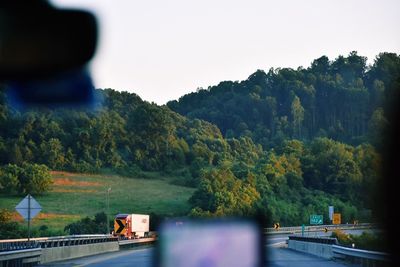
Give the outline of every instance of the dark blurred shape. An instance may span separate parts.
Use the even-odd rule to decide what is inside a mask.
[[[8,88],[15,92],[13,96],[20,97],[21,104],[48,104],[86,102],[91,99],[93,88],[90,77],[86,69],[86,64],[94,56],[97,40],[97,25],[95,17],[90,13],[78,10],[68,10],[56,9],[46,1],[40,0],[22,1],[0,1],[0,80],[9,84]],[[56,82],[60,80],[60,85]]]
[[[11,104],[15,107],[19,108],[21,106],[32,106],[36,105],[50,107],[58,107],[71,104],[78,105],[86,105],[92,103],[94,100],[94,88],[89,73],[84,69],[75,70],[66,72],[60,75],[55,75],[54,78],[44,80],[18,81],[12,81],[8,83],[6,87]]]
[[[400,266],[400,257],[398,251],[398,246],[400,238],[399,229],[398,210],[399,212],[399,188],[398,184],[400,175],[400,123],[400,88],[396,86],[393,91],[392,99],[390,99],[391,104],[388,108],[388,117],[389,123],[384,136],[385,138],[383,160],[383,182],[377,190],[379,190],[380,194],[378,199],[376,199],[376,204],[379,208],[378,218],[386,230],[385,237],[388,241],[389,252],[391,256],[391,262],[390,266]]]
[[[203,220],[199,219],[197,220],[184,220],[168,221],[162,224],[159,230],[159,236],[160,240],[157,245],[157,266],[162,267],[211,267],[215,266],[238,267],[256,267],[263,266],[265,260],[263,235],[261,229],[258,224],[252,221],[240,219],[215,219]]]

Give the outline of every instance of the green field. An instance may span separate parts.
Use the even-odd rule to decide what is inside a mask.
[[[112,188],[109,195],[110,217],[120,213],[139,213],[146,214],[153,213],[170,216],[178,216],[186,214],[189,210],[188,200],[195,189],[170,184],[169,179],[154,175],[150,178],[145,179],[129,178],[111,175],[101,175],[79,174],[60,172],[53,172],[54,184],[51,191],[41,196],[32,196],[38,201],[42,207],[42,211],[33,221],[33,226],[47,225],[50,229],[63,229],[67,224],[87,216],[92,216],[97,213],[106,211],[107,188]],[[0,208],[6,208],[14,212],[16,205],[26,196],[10,196],[0,195]],[[23,222],[17,214],[14,219]]]

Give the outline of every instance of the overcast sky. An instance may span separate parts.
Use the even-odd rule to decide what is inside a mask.
[[[268,70],[272,67],[308,67],[312,60],[326,54],[332,61],[339,55],[345,55],[354,50],[367,57],[370,64],[379,52],[391,52],[400,53],[400,0],[394,0],[244,0],[157,0],[53,0],[54,5],[61,7],[77,7],[92,11],[97,16],[100,27],[100,38],[96,56],[90,65],[96,88],[109,88],[137,93],[144,100],[164,104],[200,87],[206,88],[225,80],[243,80],[258,69]]]

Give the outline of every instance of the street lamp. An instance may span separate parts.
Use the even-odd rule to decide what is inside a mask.
[[[109,218],[109,194],[111,190],[111,188],[110,186],[107,190],[107,208],[106,217],[107,223],[106,221],[107,229],[107,234],[110,234]]]

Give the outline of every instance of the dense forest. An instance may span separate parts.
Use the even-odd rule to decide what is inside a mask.
[[[57,109],[37,108],[23,111],[15,109],[7,103],[7,96],[3,87],[0,96],[0,166],[0,193],[10,193],[7,186],[11,175],[6,172],[32,163],[46,165],[49,169],[82,172],[113,172],[130,177],[143,177],[142,171],[157,171],[176,177],[173,183],[198,188],[190,200],[192,207],[189,216],[216,216],[229,215],[262,216],[267,224],[278,221],[283,225],[297,225],[307,222],[311,213],[323,214],[328,217],[327,205],[334,205],[336,210],[342,213],[343,221],[369,220],[374,207],[375,189],[380,178],[381,159],[380,152],[382,129],[389,123],[385,117],[388,108],[383,104],[397,95],[400,82],[400,56],[390,53],[379,54],[372,66],[366,66],[366,59],[353,52],[347,57],[340,56],[332,62],[325,56],[314,61],[308,69],[272,69],[267,73],[259,70],[243,82],[223,82],[216,86],[186,95],[163,106],[143,101],[136,94],[108,89],[95,90],[103,106],[95,110],[61,108]]]
[[[378,56],[372,66],[367,66],[367,58],[360,56],[355,52],[351,52],[347,57],[340,56],[331,62],[325,55],[313,61],[310,67],[306,68],[300,67],[296,70],[288,68],[270,69],[267,73],[261,70],[256,71],[248,79],[241,82],[226,81],[206,89],[199,88],[196,93],[191,93],[181,97],[178,101],[172,101],[167,104],[171,109],[190,118],[202,119],[213,123],[218,126],[225,137],[231,137],[248,136],[267,149],[281,144],[282,140],[290,139],[311,140],[316,137],[327,137],[339,141],[355,145],[365,142],[369,142],[377,145],[380,127],[386,123],[384,105],[386,100],[395,99],[400,83],[400,57],[393,53],[383,53]]]

